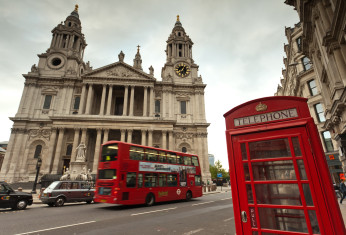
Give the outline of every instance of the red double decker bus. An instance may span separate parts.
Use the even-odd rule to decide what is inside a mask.
[[[150,207],[156,202],[176,200],[188,200],[202,196],[201,171],[198,156],[189,154],[133,144],[117,141],[108,141],[102,145],[99,162],[94,201],[98,202],[129,205],[136,204],[145,204]]]

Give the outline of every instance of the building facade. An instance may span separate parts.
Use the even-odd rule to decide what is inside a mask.
[[[139,46],[132,65],[124,62],[124,53],[120,52],[117,62],[95,69],[83,61],[84,51],[87,45],[84,35],[81,30],[81,23],[78,12],[78,7],[60,24],[52,30],[52,39],[48,51],[38,55],[39,59],[38,65],[33,65],[30,72],[24,75],[25,85],[17,114],[11,118],[13,126],[7,150],[0,175],[0,179],[11,181],[33,181],[36,171],[35,165],[39,156],[42,160],[40,176],[46,174],[61,175],[71,162],[76,161],[76,147],[83,142],[86,146],[86,159],[88,168],[96,175],[100,145],[108,140],[117,140],[196,154],[200,157],[200,162],[205,180],[210,179],[208,155],[207,129],[209,125],[206,121],[204,98],[205,85],[198,73],[198,66],[192,58],[192,49],[193,43],[185,31],[178,17],[167,41],[166,54],[166,61],[162,69],[160,82],[155,77],[153,68],[149,67],[149,74],[143,71]]]
[[[308,57],[304,55],[301,46],[303,31],[302,25],[299,23],[292,28],[289,27],[285,29],[285,33],[288,43],[284,45],[284,49],[286,56],[283,62],[285,67],[282,71],[283,78],[281,80],[275,95],[282,96],[293,96],[304,97],[308,99],[307,103],[312,117],[314,118],[321,140],[330,172],[334,182],[338,183],[340,180],[340,173],[343,173],[338,151],[336,147],[337,143],[331,136],[330,132],[326,129],[325,124],[326,120],[325,115],[325,106],[322,94],[322,88],[314,69],[314,66]]]

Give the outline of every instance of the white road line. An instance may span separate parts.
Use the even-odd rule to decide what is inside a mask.
[[[219,199],[221,200],[225,200],[232,199],[232,197],[228,197],[230,198]]]
[[[226,219],[223,221],[225,222],[229,221],[235,218],[233,217],[230,218]]]
[[[133,214],[130,215],[133,216],[145,214],[158,212],[170,210],[176,209],[178,207],[173,207],[175,208],[170,208],[159,210],[145,212]]]
[[[195,230],[182,234],[185,235],[190,235],[201,231],[205,229],[200,228],[202,229],[199,229]]]
[[[193,206],[205,204],[211,203],[216,201],[209,201],[207,202],[199,203],[191,205]]]
[[[36,233],[46,231],[58,229],[63,228],[75,226],[91,223],[97,222],[95,221],[87,221],[89,222],[85,222],[74,224],[68,225],[56,227],[45,229],[39,230],[28,232],[17,234],[15,235],[22,235]]]

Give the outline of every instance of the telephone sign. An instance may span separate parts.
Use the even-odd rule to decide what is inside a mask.
[[[226,136],[232,192],[234,215],[237,234],[346,234],[345,227],[333,187],[326,160],[317,129],[311,116],[305,98],[277,96],[258,99],[247,102],[232,109],[224,115],[226,122]]]
[[[217,173],[217,177],[220,178],[222,178],[222,173]]]

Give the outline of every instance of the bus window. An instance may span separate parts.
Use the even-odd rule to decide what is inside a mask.
[[[167,177],[167,185],[170,186],[177,186],[177,175],[175,174],[168,174]]]
[[[112,145],[107,145],[103,146],[102,151],[101,158],[101,162],[112,161],[113,161],[117,160],[118,152],[118,145],[116,144],[110,144]]]
[[[197,175],[195,175],[195,185],[197,186],[201,186],[201,176]]]
[[[183,157],[178,155],[177,156],[177,164],[183,164]]]
[[[170,163],[176,164],[176,154],[174,153],[167,153],[167,162]]]
[[[133,160],[143,160],[144,154],[144,150],[143,148],[135,147],[130,147],[130,159]]]
[[[157,175],[154,173],[149,173],[145,174],[145,187],[156,187]]]
[[[158,152],[155,150],[148,149],[146,150],[147,156],[147,160],[150,161],[157,162],[158,160]]]
[[[138,179],[137,183],[137,187],[140,188],[143,186],[143,174],[138,174],[138,176],[137,181]]]
[[[198,159],[197,157],[193,156],[192,159],[192,165],[195,166],[199,166]]]
[[[159,162],[166,162],[166,156],[165,152],[160,151],[159,154]]]
[[[191,160],[191,158],[186,156],[184,156],[184,165],[192,165]]]
[[[166,174],[159,174],[159,185],[157,186],[165,187],[166,185]]]
[[[136,173],[134,172],[128,172],[127,175],[126,181],[126,185],[129,189],[130,188],[136,187]]]
[[[114,169],[101,169],[103,170],[99,170],[98,177],[98,179],[114,179],[118,178],[116,176],[116,170]]]

